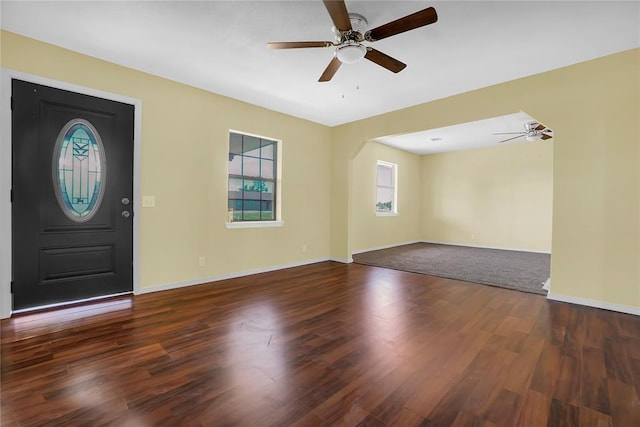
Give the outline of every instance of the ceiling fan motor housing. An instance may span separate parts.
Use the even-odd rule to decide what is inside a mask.
[[[359,14],[353,13],[349,13],[349,18],[351,25],[352,29],[348,31],[342,31],[338,30],[335,26],[332,29],[335,35],[336,44],[355,43],[361,43],[364,39],[363,35],[366,30],[368,23],[365,17]]]
[[[364,40],[363,33],[368,23],[366,19],[362,15],[351,13],[350,12],[349,17],[352,29],[348,31],[341,31],[334,27],[333,26],[333,31],[336,36],[336,42],[337,46],[334,54],[340,61],[340,62],[349,64],[357,62],[365,56],[367,51],[365,46],[360,43]]]
[[[525,125],[525,129],[529,132],[530,132],[538,126],[540,125],[540,123],[533,121],[529,122],[528,121]]]

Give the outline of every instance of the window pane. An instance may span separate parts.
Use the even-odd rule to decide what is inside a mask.
[[[235,154],[242,154],[242,135],[234,133],[230,133],[230,147],[229,152]]]
[[[237,211],[241,211],[242,209],[242,200],[230,198],[228,202],[228,208],[234,210],[234,212]]]
[[[261,160],[261,172],[260,176],[263,178],[269,179],[273,179],[274,177],[274,170],[275,162],[271,160],[263,160],[265,159]]]
[[[261,195],[261,199],[264,200],[273,200],[274,187],[274,183],[269,181],[261,181],[260,183]]]
[[[261,157],[265,159],[274,159],[274,148],[275,144],[274,143],[270,141],[262,140]]]
[[[393,187],[393,173],[392,175],[393,168],[388,166],[382,165],[377,165],[377,186]]]
[[[243,220],[254,221],[260,220],[260,206],[259,193],[249,192],[245,192],[244,207],[243,216]],[[257,199],[255,198],[257,194]]]
[[[273,203],[271,202],[263,202],[261,214],[261,219],[264,220],[273,220],[275,219],[274,214],[272,207]]]
[[[242,218],[242,203],[243,203],[241,199],[232,199],[231,197],[229,198],[228,207],[229,209],[233,210],[233,220],[241,220]]]
[[[229,185],[228,189],[231,193],[231,191],[237,192],[241,192],[243,187],[243,181],[242,179],[230,178],[229,181]]]
[[[254,192],[259,194],[260,192],[267,191],[267,186],[265,182],[260,180],[245,180],[244,183],[244,188],[243,188],[245,192]]]
[[[246,157],[243,156],[243,175],[249,177],[260,177],[260,161],[258,158]]]
[[[233,213],[233,217],[234,221],[241,220],[242,220],[243,216],[243,201],[238,199],[235,203],[234,211]]]
[[[229,174],[234,175],[242,175],[242,156],[233,154],[230,154],[229,157],[230,158],[229,163]]]
[[[259,157],[260,155],[260,139],[252,136],[243,135],[243,154],[248,156]]]
[[[387,212],[385,211],[392,212],[393,210],[393,193],[394,193],[393,189],[388,188],[378,187],[377,189],[376,206],[376,210]]]

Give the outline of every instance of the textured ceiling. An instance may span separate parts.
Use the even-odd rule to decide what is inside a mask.
[[[332,40],[331,21],[322,1],[71,1],[1,1],[1,21],[3,29],[126,66],[326,125],[333,126],[595,58],[640,46],[640,2],[556,1],[437,2],[417,1],[346,1],[348,11],[366,16],[371,28],[430,6],[437,10],[439,18],[437,23],[370,44],[375,48],[408,64],[404,71],[394,74],[366,60],[353,65],[343,65],[331,82],[317,83],[318,78],[332,57],[332,48],[269,50],[264,45],[270,41]]]

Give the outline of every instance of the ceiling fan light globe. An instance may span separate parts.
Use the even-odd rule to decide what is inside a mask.
[[[347,45],[338,47],[336,51],[336,57],[343,63],[351,64],[359,61],[365,56],[366,52],[366,47],[360,44],[349,44]]]
[[[533,142],[538,141],[542,139],[542,135],[540,134],[534,134],[532,135],[527,135],[525,139],[530,142]]]

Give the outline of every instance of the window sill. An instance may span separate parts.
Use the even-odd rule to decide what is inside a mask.
[[[385,217],[393,217],[398,216],[398,213],[388,212],[390,213],[384,212],[376,212],[376,216]]]
[[[249,228],[263,228],[282,227],[285,223],[282,221],[244,221],[242,222],[233,222],[229,223],[229,222],[225,223],[226,229]]]

